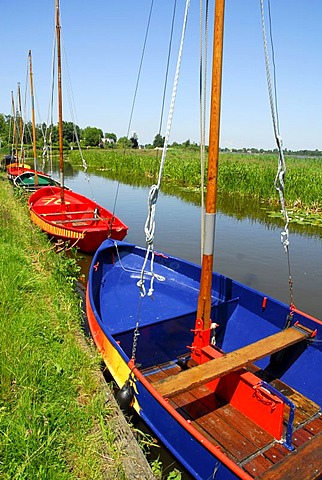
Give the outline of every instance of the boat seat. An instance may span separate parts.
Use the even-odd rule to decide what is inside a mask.
[[[52,223],[58,224],[75,223],[79,223],[93,221],[103,221],[108,222],[112,219],[110,218],[92,217],[82,217],[84,218],[74,219],[76,218],[71,219],[61,220],[52,220]]]
[[[87,209],[89,210],[77,211],[72,211],[58,212],[40,213],[40,216],[46,217],[47,216],[52,216],[64,214],[65,215],[69,215],[80,214],[93,213],[94,215],[94,211],[91,209]]]
[[[313,331],[299,324],[294,326],[239,349],[226,354],[219,358],[214,359],[173,376],[158,381],[154,385],[158,392],[165,397],[171,397],[189,390],[190,388],[200,386],[225,375],[238,370],[247,365],[267,356],[282,350],[287,347],[307,339],[313,335]]]

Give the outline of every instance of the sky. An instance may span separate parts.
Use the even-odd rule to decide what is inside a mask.
[[[139,81],[138,76],[152,0],[113,0],[60,0],[63,55],[63,120],[76,122],[80,127],[95,126],[118,137],[137,134],[140,144],[152,143],[155,136],[159,132],[174,0],[154,0]],[[279,125],[284,147],[290,150],[317,149],[322,150],[322,28],[322,0],[270,0],[273,42],[274,46]],[[267,87],[259,0],[226,0],[220,143],[221,148],[276,148]],[[55,31],[54,24],[54,0],[0,0],[1,12],[0,18],[1,38],[0,113],[11,114],[11,90],[16,95],[19,81],[26,108],[24,115],[30,118],[30,107],[27,70],[28,50],[32,51],[34,87],[36,102],[36,123],[49,122],[52,75],[52,54]],[[199,66],[200,62],[199,29],[199,1],[191,0],[170,137],[168,142],[200,142],[199,119]],[[165,134],[183,21],[186,0],[177,0],[167,90],[161,134]],[[209,0],[208,102],[209,100],[214,0]],[[131,112],[137,84],[137,92],[132,117]],[[267,0],[264,0],[266,15],[268,20]]]

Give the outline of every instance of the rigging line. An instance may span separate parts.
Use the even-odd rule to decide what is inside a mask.
[[[64,63],[67,75],[67,82],[66,87],[70,112],[72,119],[74,133],[79,151],[82,161],[85,174],[87,174],[87,165],[85,158],[84,158],[80,144],[78,133],[76,127],[77,119],[76,110],[71,80],[67,58],[66,52],[64,46],[63,48]],[[89,184],[89,179],[88,175],[86,176]],[[94,194],[90,185],[93,196]]]
[[[47,122],[45,134],[46,142],[46,146],[48,142],[50,151],[49,153],[50,163],[50,172],[52,175],[53,171],[52,158],[53,154],[52,147],[53,120],[54,93],[55,85],[55,69],[56,61],[55,63],[56,55],[56,35],[54,35],[52,47],[52,73],[51,78],[50,93],[49,98],[50,98],[47,115]],[[49,129],[49,135],[47,134]],[[49,138],[47,143],[47,137]]]
[[[274,87],[275,107],[277,125],[278,132],[279,130],[279,116],[278,112],[277,91],[276,70],[275,57],[275,53],[273,39],[272,34],[272,30],[271,11],[270,0],[268,0],[268,4],[269,22],[269,27],[270,41],[272,54],[273,74],[274,81],[273,82]]]
[[[169,68],[172,45],[174,26],[175,16],[176,12],[177,0],[175,0],[174,5],[172,19],[170,38],[169,42],[168,53],[166,70],[164,88],[162,101],[162,105],[160,119],[159,132],[157,132],[161,135],[164,110],[165,103],[165,99],[167,87]]]
[[[142,51],[136,82],[131,109],[130,113],[128,126],[127,131],[126,138],[129,139],[129,134],[132,122],[133,115],[138,89],[143,63],[147,41],[148,35],[150,28],[151,21],[153,8],[154,4],[154,0],[151,0],[150,8],[149,12],[148,19]],[[113,208],[112,212],[114,216],[120,186],[120,182],[117,180],[116,192],[114,200]],[[123,150],[123,161],[125,160],[126,152],[126,144]]]
[[[276,84],[276,71],[274,57],[274,53],[272,33],[271,15],[269,15],[269,23],[271,44],[271,48],[273,57],[274,79],[275,103],[273,97],[271,76],[270,73],[270,67],[265,24],[265,20],[263,0],[260,0],[260,4],[262,21],[262,30],[265,59],[266,72],[271,112],[274,132],[279,154],[278,169],[275,179],[274,185],[279,194],[280,201],[285,224],[284,229],[281,233],[281,242],[287,255],[289,283],[290,299],[290,305],[294,305],[293,282],[291,273],[291,269],[289,249],[289,218],[285,204],[284,191],[284,181],[286,170],[286,166],[283,149],[283,144],[279,129],[277,101]],[[269,13],[270,11],[270,0],[268,0]]]
[[[188,16],[190,0],[186,0],[186,4],[183,23],[180,43],[175,74],[170,105],[168,117],[166,133],[163,148],[159,171],[158,181],[156,185],[152,185],[149,192],[148,203],[148,213],[144,229],[146,237],[146,244],[147,244],[145,260],[144,260],[141,272],[141,278],[137,284],[140,289],[141,296],[144,296],[144,277],[145,269],[149,255],[151,252],[150,268],[151,274],[150,287],[148,292],[148,296],[152,296],[154,290],[153,286],[154,282],[153,263],[154,265],[154,242],[155,220],[155,213],[157,200],[162,178],[163,171],[170,134],[177,91],[180,68]]]
[[[205,141],[206,119],[206,110],[207,100],[206,96],[207,76],[207,65],[208,43],[208,25],[209,5],[209,1],[206,0],[205,17],[205,28],[204,26],[205,36],[203,41],[203,0],[200,0],[200,169],[201,181],[200,185],[201,195],[201,260],[203,255],[204,233],[204,218],[205,202],[204,187],[205,165]]]
[[[132,120],[136,98],[138,90],[139,82],[141,76],[141,72],[143,64],[143,60],[144,58],[147,41],[151,21],[152,13],[154,2],[154,0],[151,1],[151,2],[148,20],[143,46],[140,63],[137,78],[131,110],[130,115],[127,133],[127,138],[129,137],[129,133],[132,121]]]

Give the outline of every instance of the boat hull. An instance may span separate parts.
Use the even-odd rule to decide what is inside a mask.
[[[31,194],[28,201],[31,220],[50,236],[82,251],[86,253],[94,253],[101,243],[105,240],[110,237],[121,240],[126,236],[128,228],[124,223],[109,211],[88,198],[70,190],[64,190],[64,202],[61,201],[61,187],[44,187]]]
[[[35,191],[46,186],[55,186],[59,187],[60,186],[59,182],[54,179],[48,175],[44,174],[38,172],[36,178],[35,171],[26,171],[21,174],[17,176],[13,179],[14,185],[23,189],[30,192]]]
[[[22,174],[26,172],[36,172],[27,165],[13,164],[7,166],[7,176],[9,180],[14,181],[15,178]],[[38,173],[42,173],[44,172],[40,172]]]
[[[193,334],[200,275],[200,267],[179,259],[162,254],[155,257],[154,270],[157,276],[154,287],[153,298],[141,297],[137,284],[145,253],[144,249],[121,242],[105,241],[94,256],[88,279],[86,309],[91,334],[117,384],[122,387],[130,376],[135,390],[134,408],[171,452],[196,479],[216,478],[221,479],[241,478],[249,479],[257,476],[249,473],[254,450],[244,451],[237,443],[232,454],[227,448],[229,429],[233,430],[229,442],[240,436],[228,422],[217,440],[203,431],[213,422],[222,422],[219,416],[220,407],[214,412],[215,418],[207,411],[207,425],[201,428],[203,419],[201,411],[205,408],[205,398],[199,405],[197,397],[192,403],[187,400],[187,393],[170,400],[159,393],[154,381],[168,375],[172,367],[179,370],[179,357],[188,355],[194,340]],[[220,325],[216,328],[216,347],[210,346],[210,359],[220,357],[223,352],[233,352],[251,343],[282,330],[291,312],[292,323],[300,322],[317,334],[313,341],[305,344],[303,351],[290,347],[275,367],[269,358],[264,358],[254,363],[252,372],[264,372],[287,383],[291,388],[310,398],[315,420],[319,418],[322,394],[319,370],[322,358],[321,349],[321,322],[281,303],[214,272],[212,295],[212,320]],[[262,437],[268,436],[268,445],[282,442],[281,421],[276,412],[284,412],[284,402],[273,393],[267,393],[264,388],[258,398],[254,395],[259,378],[251,372],[243,368],[209,384],[213,392],[225,399],[225,410],[229,407],[241,418],[246,418],[249,431],[260,427]],[[131,359],[133,355],[133,334],[138,321],[140,334],[135,349],[136,368]],[[189,402],[189,409],[184,410],[184,402]],[[198,405],[197,414],[190,411]],[[244,436],[244,444],[251,441]],[[274,403],[274,413],[270,406]],[[262,395],[267,395],[264,402]],[[147,284],[150,278],[146,275]]]

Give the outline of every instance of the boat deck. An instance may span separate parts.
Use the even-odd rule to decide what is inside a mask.
[[[287,449],[284,445],[231,405],[220,400],[207,385],[200,385],[186,392],[177,394],[169,399],[169,403],[200,433],[214,445],[219,446],[221,450],[225,454],[253,478],[264,480],[273,479],[288,480],[305,480],[322,478],[322,419],[318,405],[278,380],[274,380],[271,384],[291,400],[296,406],[292,439],[293,452]],[[156,366],[152,369],[147,369],[143,372],[146,378],[153,383],[181,372],[180,366],[175,362],[170,362],[166,364]],[[284,422],[284,429],[286,429],[289,412],[289,408],[285,405]],[[249,369],[255,374],[261,371],[253,364]]]

